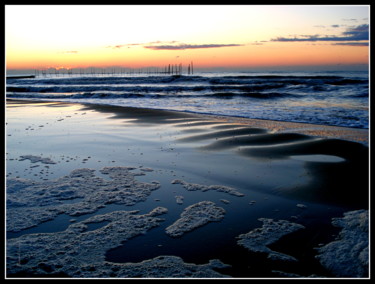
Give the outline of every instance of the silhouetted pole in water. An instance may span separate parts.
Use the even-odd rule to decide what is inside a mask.
[[[59,77],[61,73],[62,76],[67,75],[67,76],[80,75],[105,76],[105,75],[109,76],[129,74],[129,75],[144,74],[154,74],[177,75],[181,76],[183,72],[183,68],[182,63],[177,64],[168,64],[163,67],[133,68],[128,69],[112,67],[104,68],[88,67],[84,68],[66,69],[51,68],[47,69],[34,69],[35,77],[40,76],[45,76],[43,77],[52,76]],[[193,61],[187,66],[187,74],[193,74]]]

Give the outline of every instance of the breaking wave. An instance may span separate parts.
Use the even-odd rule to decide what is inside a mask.
[[[368,73],[335,73],[282,73],[278,74],[236,73],[201,73],[197,75],[182,76],[150,75],[88,76],[68,75],[64,77],[42,77],[21,79],[7,78],[6,94],[8,98],[41,99],[133,106],[141,105],[145,107],[229,115],[256,118],[318,123],[368,128],[368,114],[359,110],[368,108],[369,88]],[[359,116],[354,119],[348,119],[354,113]],[[347,113],[341,119],[337,113]],[[325,106],[312,109],[311,105]],[[341,104],[342,108],[336,108]]]

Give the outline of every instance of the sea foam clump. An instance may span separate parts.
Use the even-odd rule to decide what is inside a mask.
[[[317,257],[322,265],[332,272],[335,276],[342,277],[368,277],[369,261],[369,221],[368,210],[357,210],[344,213],[344,218],[332,218],[332,224],[343,229],[336,240],[318,249],[320,254]]]
[[[45,164],[56,164],[56,162],[55,162],[49,158],[43,158],[39,156],[31,155],[21,155],[19,161],[30,160],[31,163],[35,163],[39,162]]]
[[[304,228],[302,225],[283,220],[276,221],[272,219],[262,218],[257,220],[264,222],[262,228],[257,228],[245,234],[238,235],[239,241],[238,239],[237,243],[251,251],[256,252],[260,252],[267,253],[269,258],[274,260],[291,261],[297,261],[297,259],[291,256],[278,252],[274,251],[267,247],[269,245],[279,240],[283,236]]]
[[[67,214],[71,216],[75,216],[92,213],[109,204],[121,204],[129,206],[133,205],[138,202],[145,201],[152,191],[157,189],[161,186],[158,182],[146,183],[137,181],[134,176],[144,175],[144,173],[135,173],[130,171],[136,169],[133,167],[106,167],[100,170],[100,173],[109,175],[110,181],[95,175],[95,170],[85,168],[73,170],[69,175],[61,177],[55,180],[40,182],[22,179],[7,179],[7,231],[18,231],[35,226],[43,222],[54,219],[59,214]]]
[[[8,240],[7,245],[7,273],[8,277],[27,276],[37,276],[87,278],[97,278],[170,277],[227,277],[212,269],[229,267],[218,260],[212,260],[207,264],[198,265],[185,263],[181,258],[173,256],[161,256],[138,263],[113,263],[105,260],[105,252],[120,245],[131,238],[144,234],[152,228],[158,226],[164,220],[156,216],[166,213],[167,209],[162,207],[158,207],[146,214],[138,215],[138,211],[116,211],[91,217],[86,220],[70,225],[64,232],[31,234]],[[95,230],[89,230],[88,226],[93,223],[97,223],[103,225]]]
[[[64,232],[31,234],[8,240],[7,243],[7,257],[8,273],[14,274],[22,272],[33,274],[45,274],[64,273],[70,276],[81,276],[81,267],[89,264],[94,267],[103,263],[105,252],[109,249],[120,245],[122,241],[144,233],[148,230],[158,225],[163,219],[154,217],[167,210],[156,209],[147,214],[141,215],[137,215],[138,211],[116,211],[101,215],[97,215],[80,222],[71,224]],[[88,225],[92,223],[100,223],[102,222],[106,224],[95,230],[88,231]],[[90,275],[96,275],[95,272]],[[95,267],[94,271],[98,271]]]
[[[191,183],[182,180],[176,179],[171,181],[172,184],[181,184],[186,190],[191,191],[203,191],[203,192],[207,191],[212,190],[220,192],[224,192],[232,195],[240,197],[244,196],[244,194],[240,192],[239,192],[233,188],[227,186],[219,185],[208,185],[210,186]]]
[[[181,214],[181,218],[179,219],[170,226],[166,228],[166,232],[169,236],[174,237],[180,237],[185,233],[193,230],[210,222],[219,221],[223,219],[226,211],[222,208],[217,206],[213,202],[209,201],[202,201],[185,208]]]

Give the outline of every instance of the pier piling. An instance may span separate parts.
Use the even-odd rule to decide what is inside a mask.
[[[153,74],[160,75],[182,76],[184,72],[183,69],[183,63],[177,64],[169,64],[162,67],[131,68],[123,68],[119,67],[103,68],[90,67],[84,68],[81,67],[77,68],[50,68],[42,69],[38,68],[34,69],[34,77],[50,77],[71,76],[75,75],[86,76],[119,76],[140,75],[144,74],[149,76]],[[185,71],[187,75],[193,74],[193,62],[191,61],[187,66],[186,71]]]

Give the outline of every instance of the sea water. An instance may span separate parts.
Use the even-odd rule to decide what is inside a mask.
[[[176,76],[161,74],[125,74],[111,75],[107,74],[81,75],[77,74],[63,75],[46,75],[28,79],[6,79],[6,98],[17,98],[37,100],[63,101],[159,109],[250,118],[351,127],[369,129],[369,81],[368,72],[357,71],[355,72],[270,72],[266,73],[244,72],[231,73],[227,72],[210,72]]]

